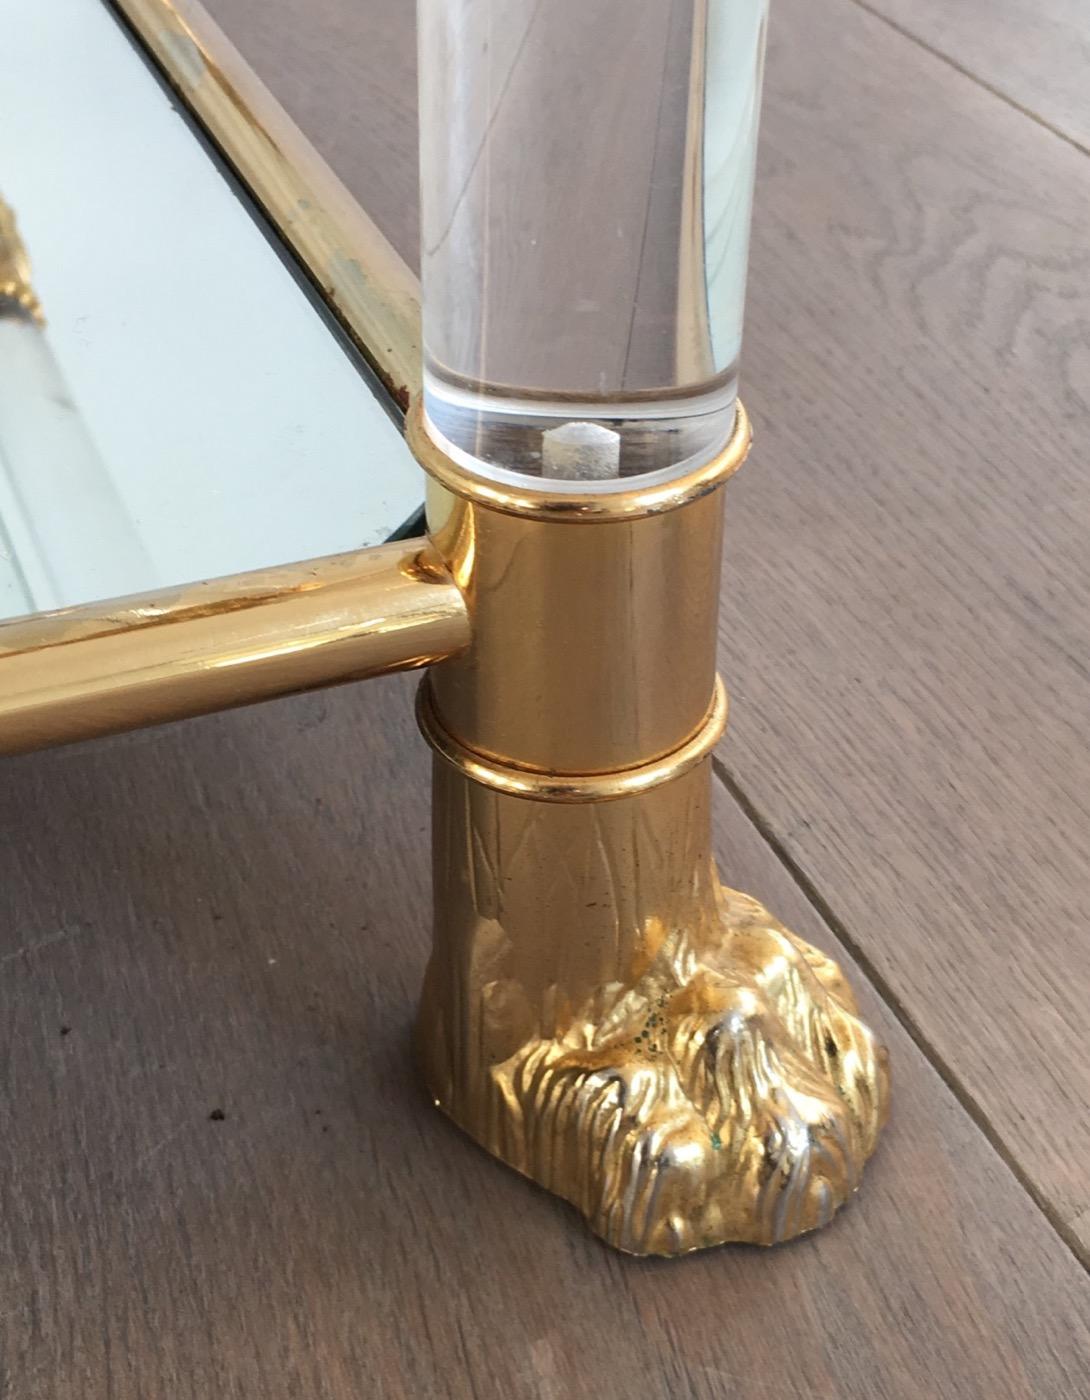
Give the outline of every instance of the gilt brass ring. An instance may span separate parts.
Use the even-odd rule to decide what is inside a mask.
[[[510,471],[498,472],[495,480],[480,475],[454,446],[448,451],[439,445],[427,426],[421,397],[415,400],[406,419],[406,438],[418,462],[429,475],[454,494],[503,513],[571,523],[623,521],[673,510],[716,489],[744,463],[753,437],[750,422],[741,401],[737,402],[734,426],[726,444],[716,455],[682,474],[662,480],[635,477],[606,484],[596,481],[591,489],[559,489],[555,482],[538,482]]]
[[[417,718],[422,734],[436,753],[472,780],[512,796],[553,803],[580,803],[611,800],[638,795],[680,776],[700,763],[714,748],[726,729],[729,699],[722,679],[717,676],[711,706],[702,724],[688,740],[672,752],[641,765],[597,774],[570,775],[536,771],[497,761],[467,748],[446,730],[436,712],[427,675],[417,692]]]

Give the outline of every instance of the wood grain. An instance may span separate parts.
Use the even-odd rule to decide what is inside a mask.
[[[1090,758],[1085,744],[1090,646],[1090,481],[1085,468],[1090,429],[1090,160],[857,7],[782,0],[773,32],[744,379],[759,448],[732,492],[722,638],[735,722],[722,755],[740,788],[993,1129],[1065,1231],[1078,1234],[1090,1205],[1090,1060],[1086,1053],[1086,1009],[1090,1001]]]
[[[1073,1258],[915,1048],[855,972],[870,1015],[890,1038],[898,1084],[895,1117],[857,1201],[826,1232],[771,1252],[733,1247],[674,1262],[626,1260],[595,1243],[568,1209],[485,1157],[424,1102],[411,1068],[407,1038],[428,941],[427,757],[411,723],[411,680],[397,678],[6,763],[0,795],[0,1095],[6,1108],[0,1149],[0,1394],[21,1400],[133,1400],[199,1397],[566,1400],[566,1396],[857,1400],[1041,1400],[1090,1394],[1090,1286]],[[728,874],[827,948],[835,942],[739,811],[724,798],[719,815],[719,850]]]
[[[1090,435],[1090,164],[1079,152],[849,0],[777,0],[772,25],[742,387],[758,431],[754,460],[731,489],[722,660],[735,702],[723,762],[774,840],[832,914],[1070,1239],[1090,1243],[1090,1060],[1085,1051],[1090,982],[1090,765],[1085,744],[1090,646],[1090,485],[1084,468]],[[411,19],[383,17],[382,77],[341,0],[328,0],[313,26],[282,1],[213,0],[220,21],[410,261],[415,259]],[[998,33],[972,5],[945,8],[975,15],[982,53]],[[1048,0],[1042,24],[1071,17],[1063,0]],[[378,105],[399,135],[366,125]]]
[[[858,0],[972,75],[1085,149],[1090,149],[1090,8],[1081,0],[968,0],[953,4],[940,0]]]
[[[419,270],[419,223],[415,4],[374,1],[310,0],[304,6],[289,0],[205,0],[205,7],[291,117],[415,272]]]

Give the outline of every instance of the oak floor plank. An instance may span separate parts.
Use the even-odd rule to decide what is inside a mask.
[[[205,9],[414,271],[419,271],[420,232],[419,215],[415,3],[385,3],[381,0],[310,0],[303,6],[292,0],[202,0]]]
[[[758,433],[754,459],[731,488],[722,654],[735,702],[723,762],[768,830],[992,1129],[1065,1234],[1090,1246],[1090,1058],[1086,1053],[1086,1008],[1090,1003],[1090,765],[1084,736],[1090,711],[1090,478],[1090,164],[1079,152],[850,0],[778,0],[773,8],[742,385]],[[212,0],[219,21],[408,259],[415,264],[415,124],[411,8],[353,19],[341,0],[323,0],[314,25],[284,1]],[[981,43],[999,42],[977,6],[944,8],[976,17]],[[381,28],[383,75],[372,80],[371,28]],[[1068,14],[1061,0],[1049,0],[1041,24]]]
[[[955,5],[942,0],[856,0],[893,23],[1079,145],[1090,151],[1090,9],[1083,0],[960,0]]]
[[[433,1110],[417,1087],[408,1055],[408,1033],[428,942],[427,757],[411,721],[411,678],[398,678],[4,763],[0,794],[0,1046],[0,1395],[17,1400],[146,1400],[146,1396],[425,1400],[558,1400],[585,1395],[683,1400],[920,1400],[1068,1400],[1090,1394],[1090,1281],[991,1147],[857,973],[866,1010],[891,1043],[896,1079],[895,1116],[858,1198],[827,1231],[773,1251],[729,1247],[679,1261],[631,1261],[594,1242],[570,1210],[484,1156]],[[723,795],[717,840],[725,872],[827,949],[836,943],[741,813]]]
[[[1090,477],[1090,159],[858,7],[781,0],[773,36],[744,378],[759,446],[733,490],[721,643],[735,706],[723,759],[747,799],[983,1116],[1069,1237],[1081,1233],[1090,1201],[1090,1060],[1086,1053],[1090,976],[1090,760],[1085,739],[1090,707]]]

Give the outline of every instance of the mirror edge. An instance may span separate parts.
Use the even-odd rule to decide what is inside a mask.
[[[419,283],[416,277],[197,0],[102,0],[160,74],[293,255],[327,307],[375,373],[401,420],[420,387]],[[202,591],[204,604],[215,612],[230,612],[262,595],[274,574],[290,587],[329,566],[330,560],[314,560],[182,587],[167,596],[162,592],[103,602],[9,621],[0,644],[0,664],[31,649],[73,646],[95,635],[140,630],[152,616],[157,621],[190,603],[194,589]],[[416,511],[391,538],[391,543],[422,534],[422,510]]]

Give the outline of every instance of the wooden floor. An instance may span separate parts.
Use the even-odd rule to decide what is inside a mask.
[[[1090,1058],[1086,1039],[1090,992],[1090,566],[1090,23],[1079,0],[775,0],[743,376],[759,446],[731,491],[721,660],[732,691],[732,725],[719,758],[719,854],[725,874],[843,961],[894,1054],[895,1116],[857,1202],[826,1232],[771,1252],[730,1248],[672,1263],[625,1260],[594,1243],[567,1209],[489,1161],[422,1102],[405,1041],[427,946],[427,760],[411,725],[411,680],[395,679],[5,763],[0,794],[0,1101],[12,1106],[0,1144],[0,1399],[264,1397],[741,1400],[1065,1400],[1090,1396]],[[409,260],[416,245],[412,6],[342,0],[214,0],[209,9]]]

